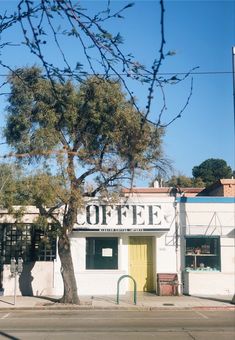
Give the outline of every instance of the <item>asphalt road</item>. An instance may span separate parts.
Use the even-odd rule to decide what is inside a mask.
[[[78,311],[38,311],[34,310],[30,311],[18,311],[9,312],[0,311],[0,339],[18,339],[22,340],[61,339],[70,340],[68,339],[91,340],[95,339],[104,340],[120,339],[129,340],[140,340],[159,339],[167,340],[171,339],[178,340],[206,340],[210,339],[217,340],[235,340],[235,311],[198,311],[194,310],[182,311],[171,311],[167,310],[163,311],[94,311],[90,310]]]

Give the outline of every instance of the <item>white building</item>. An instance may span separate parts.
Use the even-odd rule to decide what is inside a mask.
[[[178,193],[168,188],[151,188],[126,190],[118,203],[109,204],[97,200],[88,202],[83,212],[79,212],[77,223],[71,236],[71,248],[79,295],[114,295],[117,291],[117,283],[120,277],[127,275],[133,277],[137,284],[137,290],[153,292],[160,294],[172,294],[181,293],[193,295],[234,295],[235,279],[235,205],[234,196],[235,180],[222,180],[213,189],[213,195],[219,194],[224,196],[196,196],[200,190],[196,189],[186,189],[185,193]],[[19,280],[18,289],[18,294],[51,295],[61,295],[63,291],[63,285],[60,272],[60,263],[52,248],[48,250],[37,247],[37,261],[24,263],[24,270]],[[8,220],[8,230],[2,238],[2,254],[15,246],[17,242],[26,240],[27,229],[24,235],[19,233],[15,227],[10,228]],[[10,276],[10,264],[4,264],[2,283],[5,295],[13,295],[14,287],[14,281]],[[133,289],[133,281],[126,277],[120,283],[120,293],[124,294],[128,291]],[[30,226],[38,212],[35,208],[31,207],[25,217],[25,224]],[[40,237],[35,230],[31,232],[31,240],[37,245]],[[176,275],[178,279],[171,284],[162,281]],[[2,211],[0,224],[7,220]],[[29,249],[26,244],[25,251]]]

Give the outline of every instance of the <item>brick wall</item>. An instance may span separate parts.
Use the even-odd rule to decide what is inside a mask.
[[[208,196],[216,196],[231,197],[235,197],[235,179],[221,179],[213,185],[207,191]]]

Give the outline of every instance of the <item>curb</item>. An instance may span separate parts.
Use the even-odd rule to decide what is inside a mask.
[[[191,308],[194,310],[228,310],[235,311],[235,306],[196,306]]]
[[[130,306],[126,307],[122,306],[96,306],[80,305],[76,306],[71,305],[67,306],[43,306],[21,307],[12,307],[0,308],[0,312],[23,311],[38,310],[36,311],[52,310],[61,311],[65,310],[78,311],[84,311],[88,310],[97,311],[106,311],[104,310],[113,311],[167,311],[171,310],[175,311],[186,310],[208,310],[213,311],[211,310],[230,311],[235,311],[235,306],[183,306],[185,307],[173,306],[169,307],[163,306]]]

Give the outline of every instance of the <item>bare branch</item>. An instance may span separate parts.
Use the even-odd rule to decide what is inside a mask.
[[[176,115],[178,116],[176,116],[170,121],[166,124],[164,125],[160,125],[165,128],[166,127],[173,123],[176,120],[180,118],[181,118],[182,114],[185,110],[189,104],[189,102],[193,93],[193,79],[192,77],[191,82],[190,92],[189,94],[186,102],[182,109],[180,110],[179,114]]]

